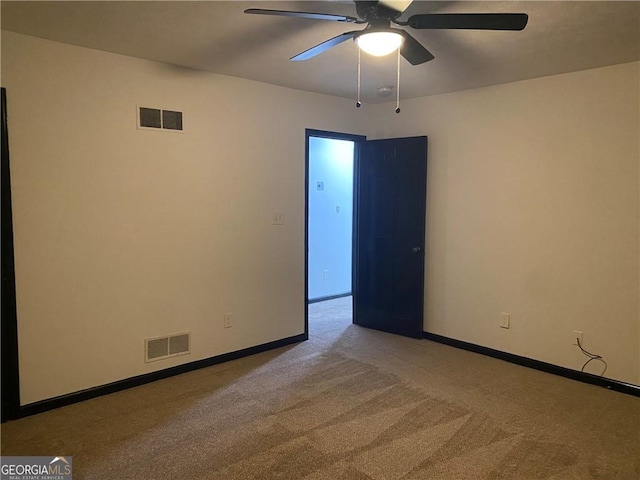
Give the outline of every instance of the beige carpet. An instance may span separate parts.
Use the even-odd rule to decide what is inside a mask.
[[[2,455],[73,455],[74,479],[435,479],[631,479],[640,479],[640,399],[426,341],[403,338],[350,325],[350,298],[310,305],[310,341],[190,373],[2,425]]]

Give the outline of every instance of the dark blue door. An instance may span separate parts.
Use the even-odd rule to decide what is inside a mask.
[[[357,185],[357,209],[355,250],[356,258],[354,276],[354,324],[420,339],[423,334],[424,280],[426,201],[427,137],[408,138],[380,140],[362,142],[356,169]]]

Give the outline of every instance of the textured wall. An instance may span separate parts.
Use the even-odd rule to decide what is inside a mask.
[[[428,134],[429,144],[425,330],[578,370],[587,358],[571,343],[574,330],[583,331],[586,349],[603,356],[609,364],[606,376],[640,385],[639,246],[639,158],[640,133],[639,63],[633,63],[402,102],[402,113],[394,117],[388,105],[375,106],[369,135],[378,138]],[[500,312],[511,312],[511,330],[499,328]],[[591,362],[587,372],[600,373],[598,362]]]
[[[304,154],[305,128],[352,132],[356,110],[350,101],[155,63],[3,32],[2,53],[3,82],[8,94],[12,169],[21,393],[24,404],[183,363],[300,334],[304,331]],[[143,338],[192,331],[192,355],[147,364],[143,363]],[[136,130],[136,105],[183,110],[184,134]],[[223,328],[223,312],[233,312],[233,328]],[[284,214],[284,226],[271,225],[274,211]]]

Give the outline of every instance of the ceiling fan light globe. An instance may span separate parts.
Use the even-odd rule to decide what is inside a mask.
[[[395,32],[383,31],[376,31],[362,34],[356,37],[355,41],[359,48],[370,55],[379,56],[385,56],[397,50],[402,44],[405,38],[400,34]]]

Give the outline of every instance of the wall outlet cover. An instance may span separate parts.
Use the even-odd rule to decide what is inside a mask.
[[[572,333],[572,345],[578,346],[578,338],[580,342],[580,345],[584,345],[583,334],[583,332],[581,331],[574,330]]]

